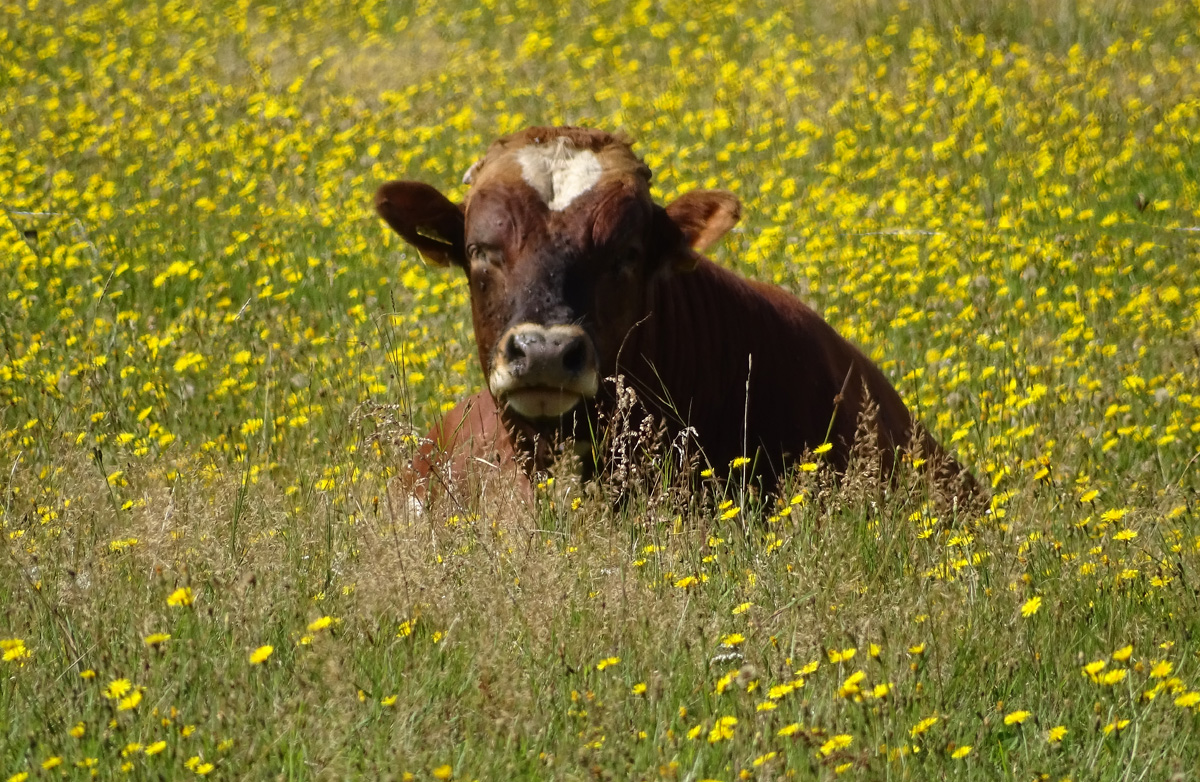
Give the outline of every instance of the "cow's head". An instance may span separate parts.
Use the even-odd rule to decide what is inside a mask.
[[[463,179],[471,186],[464,204],[454,204],[429,185],[401,180],[381,186],[375,200],[378,213],[431,263],[461,266],[469,277],[474,328],[480,360],[491,392],[502,406],[533,423],[554,421],[597,393],[601,378],[614,371],[618,352],[629,330],[646,314],[650,284],[662,276],[695,268],[698,254],[725,234],[739,219],[739,203],[733,195],[719,191],[692,191],[664,208],[652,202],[649,192],[649,169],[632,152],[628,141],[606,133],[578,128],[532,128],[496,141]]]

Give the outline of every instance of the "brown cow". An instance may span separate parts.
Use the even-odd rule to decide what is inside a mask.
[[[691,425],[706,460],[721,473],[738,456],[750,454],[770,487],[783,476],[789,458],[829,441],[832,464],[845,469],[868,398],[878,407],[868,424],[878,440],[883,474],[891,474],[896,454],[915,444],[939,478],[963,499],[977,492],[973,478],[916,422],[879,368],[807,306],[779,288],[746,280],[700,255],[739,221],[739,201],[727,191],[691,191],[664,208],[649,198],[650,171],[623,138],[590,129],[538,127],[497,140],[463,178],[471,187],[463,205],[454,204],[429,185],[399,180],[380,187],[375,202],[380,215],[430,262],[460,266],[468,275],[475,337],[487,388],[464,401],[435,428],[414,467],[424,475],[437,465],[464,468],[470,459],[521,464],[530,472],[548,467],[554,442],[565,434],[583,433],[612,416],[615,393],[604,379],[619,375],[674,436]]]

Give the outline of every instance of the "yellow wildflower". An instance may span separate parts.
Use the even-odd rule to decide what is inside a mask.
[[[1191,691],[1179,696],[1174,701],[1175,705],[1182,708],[1189,708],[1197,705],[1200,701],[1200,692]]]
[[[112,680],[104,692],[105,697],[111,699],[121,698],[129,692],[132,687],[132,683],[127,679],[122,679]]]
[[[719,718],[713,728],[710,732],[708,738],[708,743],[715,743],[724,740],[732,739],[734,735],[734,728],[738,723],[738,718],[731,716],[724,716]]]
[[[272,645],[262,645],[256,649],[250,654],[249,659],[250,664],[254,665],[258,665],[264,662],[272,655],[274,648]]]
[[[834,752],[848,747],[852,742],[852,736],[845,734],[838,734],[831,738],[822,745],[819,751],[822,756],[828,756]]]
[[[1004,724],[1007,725],[1021,724],[1032,715],[1030,712],[1022,710],[1018,710],[1007,714],[1004,718]]]

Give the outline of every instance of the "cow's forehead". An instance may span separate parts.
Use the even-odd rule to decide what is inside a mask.
[[[472,185],[466,202],[483,190],[519,182],[523,183],[553,212],[563,212],[581,196],[599,186],[618,181],[636,182],[640,191],[648,192],[649,169],[634,154],[627,139],[598,131],[579,128],[532,128],[494,142],[483,158],[471,167],[463,181]]]

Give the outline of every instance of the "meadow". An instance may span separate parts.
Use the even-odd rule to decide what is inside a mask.
[[[63,778],[723,780],[748,779],[1187,780],[1200,766],[1200,9],[1195,1],[978,4],[964,0],[834,3],[483,0],[479,2],[0,0],[0,780]],[[726,187],[742,199],[744,221],[712,254],[718,263],[794,291],[877,360],[921,419],[993,492],[986,514],[950,514],[899,487],[886,502],[853,476],[836,482],[816,455],[778,499],[709,480],[695,496],[645,490],[622,502],[565,472],[539,484],[533,501],[499,491],[414,513],[396,480],[422,432],[459,398],[481,386],[462,275],[426,265],[373,215],[371,195],[387,179],[421,179],[461,198],[460,177],[493,138],[531,124],[585,124],[629,133],[652,170],[659,201],[697,187]]]

